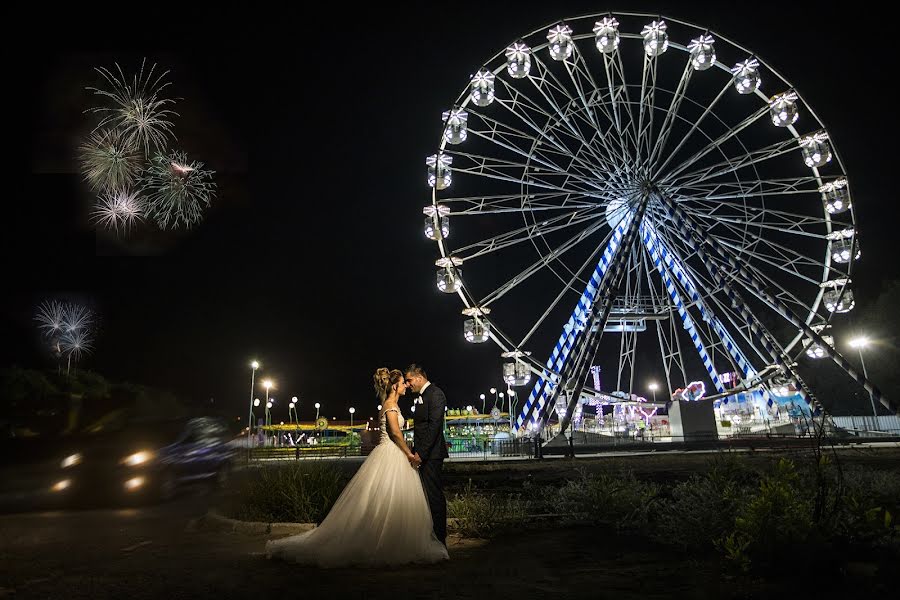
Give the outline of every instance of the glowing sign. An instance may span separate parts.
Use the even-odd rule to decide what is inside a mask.
[[[693,381],[680,393],[683,400],[690,401],[695,401],[703,398],[706,392],[704,383],[701,381]]]

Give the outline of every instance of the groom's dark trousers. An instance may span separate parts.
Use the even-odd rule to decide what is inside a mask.
[[[443,460],[449,456],[443,432],[446,398],[442,390],[432,383],[421,392],[422,404],[418,406],[414,419],[414,449],[419,455],[423,462],[419,469],[419,473],[432,515],[434,533],[439,540],[446,545],[446,524],[447,512],[445,495],[443,491],[442,474]]]

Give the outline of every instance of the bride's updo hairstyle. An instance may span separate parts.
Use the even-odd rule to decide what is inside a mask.
[[[373,386],[380,401],[384,402],[387,398],[391,390],[392,386],[400,382],[403,378],[403,373],[398,369],[391,370],[384,368],[378,368],[373,377]]]

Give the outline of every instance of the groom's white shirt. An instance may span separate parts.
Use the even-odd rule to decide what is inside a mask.
[[[423,404],[423,400],[422,395],[427,388],[430,384],[430,381],[426,381],[426,382],[421,389],[419,393],[419,395],[416,399],[414,403],[417,404]]]

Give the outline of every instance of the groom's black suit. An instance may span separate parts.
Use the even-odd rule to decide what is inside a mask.
[[[442,479],[442,471],[443,459],[449,456],[443,432],[446,398],[442,390],[431,383],[421,393],[423,403],[417,404],[414,416],[414,450],[423,461],[419,472],[432,514],[434,532],[438,539],[446,545],[446,501],[443,490]]]

